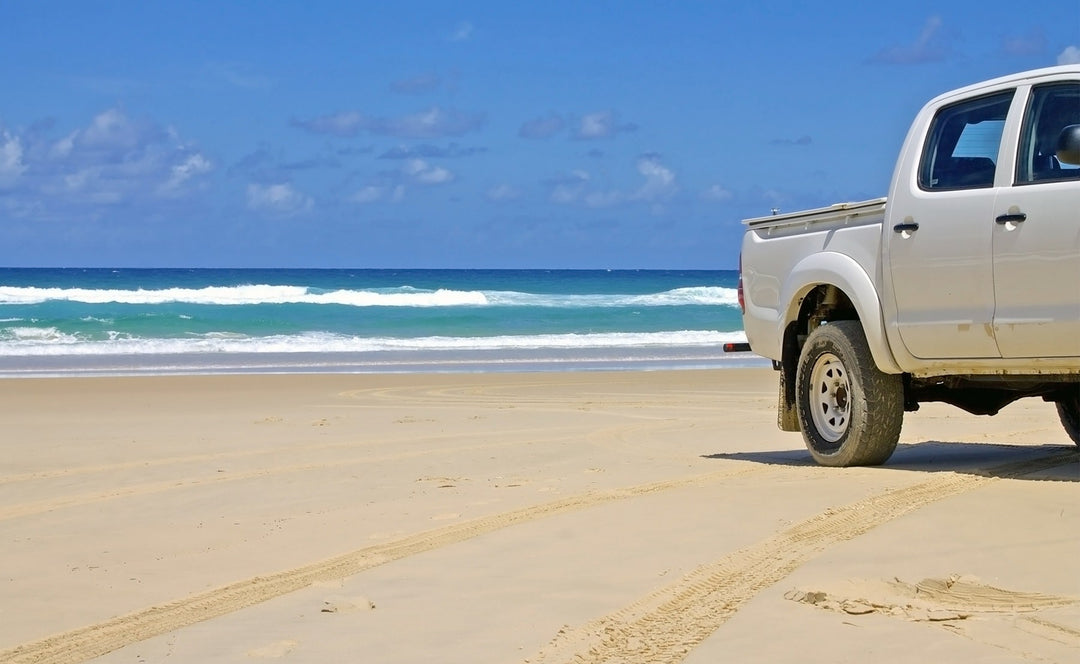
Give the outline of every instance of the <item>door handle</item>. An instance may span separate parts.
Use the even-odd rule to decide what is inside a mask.
[[[1007,213],[997,216],[995,220],[997,223],[1003,225],[1007,223],[1020,223],[1025,221],[1027,217],[1025,213]]]
[[[919,224],[914,222],[907,222],[903,223],[897,224],[893,227],[894,232],[898,233],[909,232],[913,232],[919,230]]]

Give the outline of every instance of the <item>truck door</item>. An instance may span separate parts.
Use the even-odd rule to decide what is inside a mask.
[[[1014,91],[1010,90],[944,107],[934,115],[920,153],[906,156],[898,172],[898,180],[890,194],[886,233],[898,332],[909,352],[917,358],[1000,358],[992,327],[995,297],[992,249],[997,170],[1002,133]]]
[[[995,205],[993,231],[993,268],[996,304],[994,332],[1002,356],[1008,358],[1080,356],[1080,165],[1075,155],[1058,154],[1057,148],[1062,130],[1073,125],[1080,125],[1080,82],[1062,82],[1032,87],[1020,131],[1013,186],[1000,188]]]

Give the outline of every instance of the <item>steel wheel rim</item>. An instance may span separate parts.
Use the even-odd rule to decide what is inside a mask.
[[[827,442],[836,443],[845,435],[850,421],[851,387],[846,368],[838,357],[831,353],[824,353],[815,360],[810,379],[810,402],[812,419],[818,432]]]

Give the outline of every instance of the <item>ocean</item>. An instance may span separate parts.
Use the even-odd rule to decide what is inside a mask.
[[[745,340],[736,295],[736,271],[615,270],[233,269],[106,269],[0,268],[0,376],[134,375],[191,373],[460,372],[703,368],[757,365],[764,361],[747,353],[724,354],[722,343]]]

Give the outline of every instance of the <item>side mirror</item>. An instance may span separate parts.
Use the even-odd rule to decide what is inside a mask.
[[[1080,165],[1080,124],[1074,124],[1065,127],[1059,135],[1056,148],[1056,156],[1060,163],[1072,165]]]

